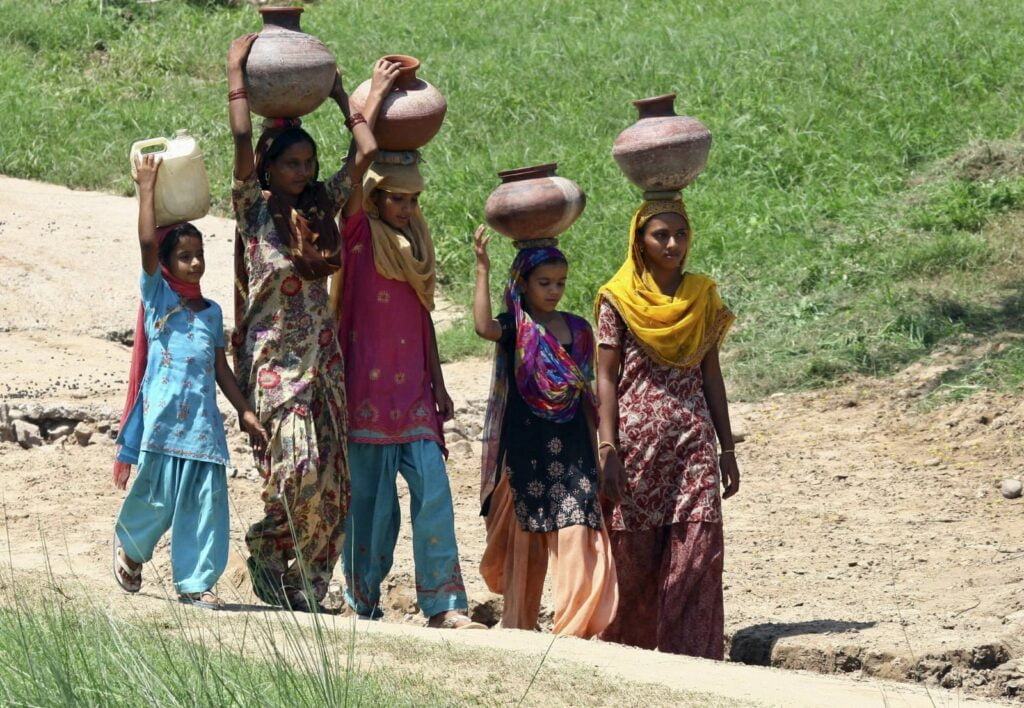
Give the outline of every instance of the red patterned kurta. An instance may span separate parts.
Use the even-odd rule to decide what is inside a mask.
[[[702,388],[703,380],[700,367],[678,368],[658,364],[644,351],[613,306],[605,299],[599,309],[598,344],[621,349],[622,369],[617,391],[619,414],[618,447],[628,478],[622,503],[615,507],[610,520],[610,529],[636,531],[689,521],[721,522],[720,477],[717,462],[716,436]]]
[[[618,380],[618,446],[628,479],[621,499],[610,515],[610,538],[619,584],[619,608],[610,625],[599,635],[602,640],[676,653],[721,660],[724,651],[723,564],[720,481],[716,450],[716,435],[703,391],[701,367],[676,368],[658,364],[645,352],[612,305],[603,300],[598,313],[598,345],[617,347],[621,353],[622,370]]]

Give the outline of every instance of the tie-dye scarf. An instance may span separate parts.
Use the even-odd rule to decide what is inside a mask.
[[[521,249],[511,266],[509,281],[505,291],[506,310],[514,315],[516,326],[516,347],[515,378],[519,392],[533,413],[546,420],[558,423],[567,422],[574,417],[584,394],[591,391],[589,383],[592,377],[593,341],[590,337],[588,351],[579,352],[579,364],[546,328],[534,322],[523,306],[520,287],[524,282],[524,276],[543,262],[558,258],[564,260],[564,256],[556,247]],[[576,344],[576,331],[572,343]]]
[[[596,398],[591,386],[595,348],[593,335],[587,321],[566,312],[565,319],[572,334],[572,344],[568,352],[547,329],[533,320],[523,306],[521,289],[526,274],[545,261],[566,258],[556,247],[521,249],[511,266],[505,297],[506,310],[513,315],[516,329],[514,376],[518,391],[532,412],[543,419],[558,423],[568,422],[575,416],[583,400],[596,411]],[[500,343],[496,346],[491,389],[485,422],[482,468],[481,501],[485,503],[497,482],[502,426],[507,399],[508,358]]]

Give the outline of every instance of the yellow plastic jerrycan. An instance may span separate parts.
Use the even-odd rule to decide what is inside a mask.
[[[134,142],[130,150],[131,175],[136,175],[136,158],[143,154],[157,154],[162,160],[155,186],[155,208],[156,224],[160,227],[201,218],[207,214],[210,208],[209,185],[202,154],[195,139],[185,130],[178,130],[172,140],[161,137]]]

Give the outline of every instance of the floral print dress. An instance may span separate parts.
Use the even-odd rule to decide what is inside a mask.
[[[266,517],[251,526],[246,536],[255,590],[262,600],[272,604],[291,603],[308,581],[318,602],[326,595],[328,584],[341,551],[344,516],[348,507],[349,479],[345,437],[347,426],[343,360],[328,305],[328,279],[304,280],[298,276],[287,245],[277,232],[267,199],[253,174],[248,179],[234,181],[232,196],[248,279],[243,314],[237,325],[236,375],[240,386],[270,436],[270,445],[259,465],[266,480],[262,495]],[[344,167],[325,183],[336,216],[351,192],[351,182]],[[310,575],[304,579],[297,555],[303,558]]]
[[[508,366],[507,403],[502,426],[501,443],[516,516],[524,531],[535,532],[548,532],[576,525],[584,525],[596,530],[602,529],[601,512],[598,500],[598,477],[593,446],[582,404],[572,419],[564,424],[548,421],[534,414],[518,391],[513,366]],[[514,318],[510,313],[500,313],[497,318],[502,327],[502,336],[499,342],[510,362],[514,361],[516,329]],[[574,341],[566,347],[575,357],[584,347],[579,338],[593,336],[589,326],[581,318],[574,318]]]
[[[609,529],[638,531],[684,522],[721,522],[720,478],[717,460],[717,439],[703,391],[703,379],[700,366],[680,368],[661,365],[648,356],[612,305],[605,299],[600,305],[598,321],[598,343],[621,349],[622,367],[617,390],[619,414],[618,439],[619,453],[627,473],[627,482],[622,502],[616,505],[610,517]]]

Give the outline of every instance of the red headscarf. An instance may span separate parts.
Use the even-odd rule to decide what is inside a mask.
[[[126,396],[126,400],[120,421],[120,428],[124,427],[139,395],[148,357],[148,344],[144,324],[144,309],[141,302],[138,310]],[[202,298],[200,285],[186,282],[175,277],[165,265],[161,263],[160,270],[164,278],[174,292],[183,298]],[[130,475],[131,465],[116,459],[116,450],[113,471],[113,481],[116,488],[125,489]],[[181,224],[176,224],[155,230],[158,246],[170,231]]]

